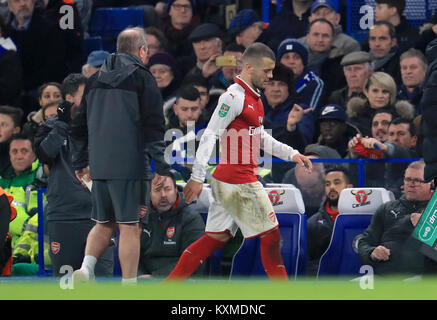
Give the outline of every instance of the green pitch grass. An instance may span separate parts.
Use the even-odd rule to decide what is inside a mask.
[[[60,289],[60,278],[34,278],[0,278],[0,300],[24,300],[28,299],[51,300],[140,300],[328,300],[437,300],[437,278],[423,278],[417,281],[407,282],[399,278],[375,278],[373,282],[373,288],[362,289],[359,280],[352,281],[345,278],[335,278],[319,280],[309,279],[292,280],[286,283],[274,283],[267,280],[189,280],[183,283],[164,283],[160,280],[140,280],[136,286],[122,286],[119,279],[106,280],[98,279],[95,283],[78,285],[71,289]]]

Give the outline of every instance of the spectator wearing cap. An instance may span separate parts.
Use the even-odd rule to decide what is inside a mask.
[[[313,0],[286,0],[282,2],[282,10],[273,17],[268,27],[261,35],[258,40],[259,42],[263,42],[275,51],[283,40],[287,38],[299,38],[305,35],[307,31],[309,22],[308,19],[311,13],[310,11]]]
[[[297,130],[300,132],[306,144],[311,143],[314,135],[314,118],[312,110],[308,105],[299,105],[295,99],[293,73],[290,69],[278,62],[273,71],[273,76],[270,80],[261,96],[263,102],[265,114],[265,119],[290,131]]]
[[[221,39],[222,33],[220,29],[216,24],[209,23],[205,23],[197,26],[189,36],[188,39],[192,44],[196,58],[196,65],[188,72],[188,76],[197,74],[201,75],[208,80],[218,69],[215,60],[221,53],[222,45],[222,41]]]
[[[243,9],[232,19],[229,26],[228,33],[234,38],[236,43],[245,47],[246,48],[257,40],[263,31],[263,23],[257,14],[253,9]]]
[[[338,0],[316,0],[311,7],[311,14],[309,18],[308,17],[310,23],[317,19],[325,19],[329,21],[334,27],[334,39],[333,46],[341,50],[345,54],[360,50],[361,48],[359,42],[350,36],[344,33],[340,24],[341,16],[339,12],[339,5]],[[299,39],[306,46],[306,36]]]
[[[349,122],[344,108],[338,105],[333,104],[329,104],[322,108],[321,112],[317,121],[318,132],[320,133],[317,142],[318,145],[325,145],[337,151],[343,159],[348,156],[348,142],[358,134],[361,134],[358,128],[353,125]]]
[[[323,100],[324,92],[324,82],[316,73],[308,69],[307,65],[308,63],[308,50],[296,39],[288,38],[281,42],[277,50],[277,58],[276,60],[292,70],[294,74],[295,90],[296,103],[310,107],[316,112]]]
[[[168,51],[177,61],[178,66],[181,66],[181,72],[185,73],[193,67],[195,63],[195,59],[192,46],[187,40],[188,37],[198,24],[198,20],[196,16],[196,0],[167,0],[167,5],[159,26],[168,42]]]
[[[96,50],[91,52],[88,56],[86,64],[82,66],[82,74],[87,78],[91,77],[93,74],[100,70],[101,67],[108,56],[109,52],[102,50]]]
[[[341,62],[347,85],[340,89],[334,91],[328,99],[328,103],[340,105],[341,107],[345,108],[349,100],[353,97],[359,97],[365,99],[366,97],[363,92],[364,86],[367,80],[371,75],[373,71],[371,63],[371,58],[368,52],[361,51],[355,51],[344,56]]]
[[[333,46],[335,29],[331,22],[325,19],[316,19],[311,21],[306,39],[308,47],[308,67],[312,70],[317,73],[320,78],[324,81],[326,95],[329,96],[334,90],[342,88],[346,83],[342,68],[340,63],[345,53],[340,49]]]
[[[180,85],[180,79],[178,71],[176,67],[176,62],[174,58],[168,53],[163,52],[159,52],[150,57],[148,65],[149,70],[155,78],[157,85],[161,92],[164,103],[172,97],[174,96]],[[164,110],[165,115],[167,110]]]

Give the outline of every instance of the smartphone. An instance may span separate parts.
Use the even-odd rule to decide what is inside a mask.
[[[236,66],[237,64],[236,57],[234,56],[218,56],[216,59],[216,65],[217,67],[230,66]]]

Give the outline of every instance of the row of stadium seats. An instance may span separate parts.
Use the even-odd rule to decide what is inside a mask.
[[[388,201],[394,200],[393,193],[383,188],[347,188],[341,192],[339,200],[339,214],[336,219],[330,244],[320,261],[318,276],[332,276],[359,275],[361,263],[356,252],[353,247],[354,238],[365,230],[370,223],[373,214],[380,205]],[[281,235],[281,250],[285,266],[291,278],[306,275],[307,249],[307,237],[306,228],[307,218],[305,214],[305,209],[300,190],[292,185],[276,184],[270,184],[265,188],[273,205],[279,224],[279,228]],[[242,245],[234,257],[230,277],[249,277],[266,276],[262,265],[259,247],[259,238],[245,239]],[[200,197],[189,205],[201,214],[206,222],[208,207],[212,200],[210,185],[205,185]],[[210,274],[220,276],[220,253],[216,253],[211,259]]]
[[[373,214],[380,205],[394,199],[393,193],[383,188],[347,188],[342,191],[339,198],[339,214],[336,219],[329,247],[321,257],[317,276],[360,276],[359,271],[362,265],[354,248],[354,239],[366,229],[370,223]],[[306,275],[307,255],[307,218],[304,204],[300,190],[289,184],[267,184],[265,189],[268,194],[274,208],[279,224],[279,228],[281,235],[281,251],[286,269],[290,278]],[[259,237],[250,239],[245,239],[233,259],[232,264],[230,278],[253,277],[265,276],[260,254]],[[189,205],[199,213],[206,222],[209,205],[213,201],[210,186],[205,184],[201,196]],[[222,276],[221,259],[220,249],[209,258],[209,276]],[[115,249],[115,257],[114,276],[121,276],[121,271],[117,251]],[[44,258],[40,254],[40,270],[39,275],[46,275],[51,273],[44,271]],[[38,225],[39,239],[43,240],[43,221]],[[45,189],[38,193],[41,198]],[[43,218],[42,209],[39,213]],[[182,188],[184,184],[179,184]]]

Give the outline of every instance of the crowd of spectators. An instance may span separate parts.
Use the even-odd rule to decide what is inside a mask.
[[[167,147],[174,159],[183,159],[172,163],[176,181],[185,182],[190,177],[191,162],[183,158],[194,158],[190,145],[196,147],[220,96],[233,82],[242,69],[242,54],[247,46],[257,41],[265,43],[275,52],[277,61],[272,78],[261,96],[265,110],[264,126],[279,140],[314,158],[333,159],[350,159],[419,158],[423,156],[423,112],[427,98],[424,93],[427,75],[436,56],[437,14],[421,29],[411,26],[404,14],[405,0],[376,0],[374,25],[368,30],[368,35],[362,43],[344,33],[342,0],[284,0],[281,12],[273,16],[270,23],[264,23],[260,18],[261,13],[256,5],[239,8],[232,20],[226,21],[224,6],[191,0],[110,1],[88,0],[4,0],[0,5],[0,185],[14,197],[18,213],[10,228],[15,262],[35,262],[35,255],[21,242],[20,238],[35,221],[35,190],[50,183],[51,162],[40,158],[33,141],[39,130],[57,127],[49,119],[60,117],[58,105],[66,100],[78,107],[84,91],[85,83],[110,57],[111,52],[100,49],[84,55],[83,41],[88,35],[88,27],[97,8],[134,6],[143,8],[148,46],[147,66],[161,92],[167,132]],[[308,217],[314,216],[335,220],[329,213],[330,196],[327,184],[337,176],[344,186],[357,184],[356,166],[352,164],[334,170],[328,162],[315,164],[312,175],[303,174],[291,163],[280,163],[274,158],[272,168],[260,171],[260,180],[266,183],[292,183],[301,190]],[[398,200],[403,194],[403,174],[409,163],[371,163],[366,166],[365,186],[384,187],[392,191]],[[74,29],[67,29],[59,27],[60,7],[66,3],[74,9]],[[72,76],[84,83],[68,93],[66,85]],[[214,171],[216,161],[211,159],[209,174]],[[57,249],[52,242],[47,249],[53,254]],[[174,197],[178,197],[169,180],[169,186]],[[64,134],[67,128],[61,123]]]

